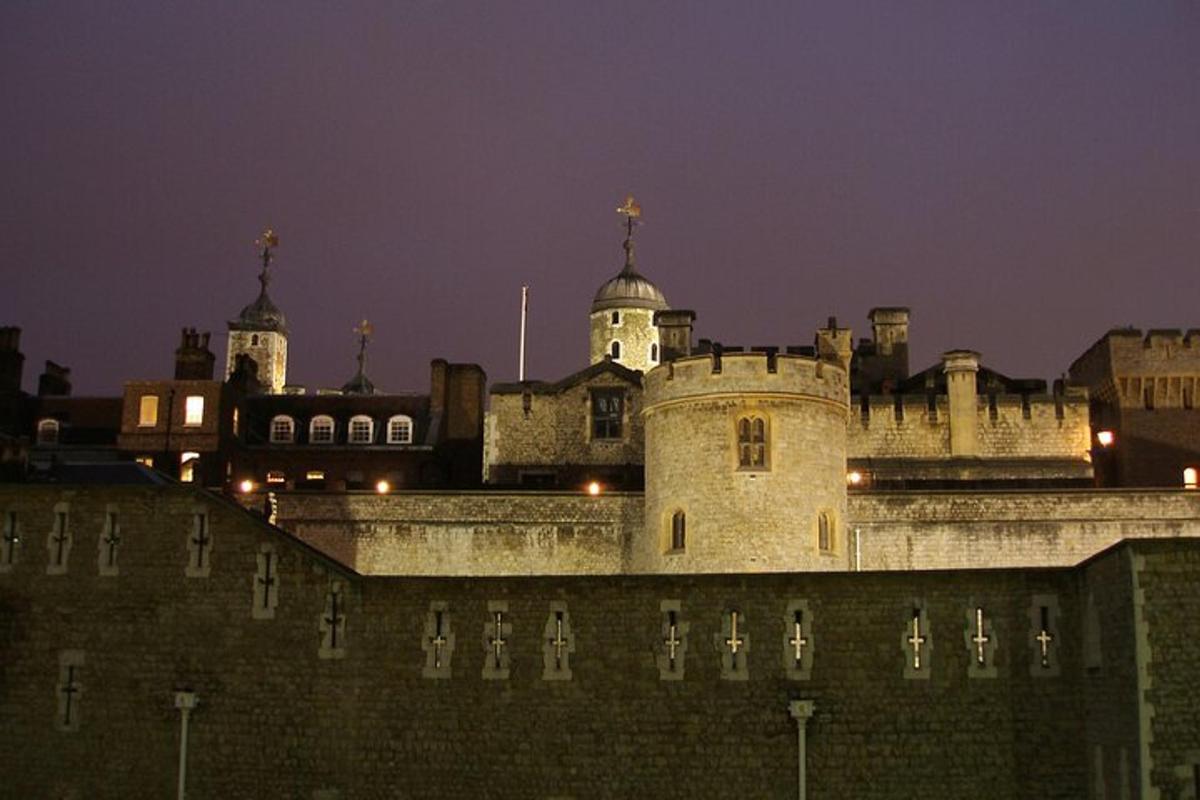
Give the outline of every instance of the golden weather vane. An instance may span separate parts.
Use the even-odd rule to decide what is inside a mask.
[[[260,251],[260,257],[262,261],[263,277],[266,277],[266,272],[273,258],[273,251],[279,244],[279,237],[273,229],[268,226],[255,242]]]
[[[365,317],[354,329],[354,333],[358,334],[364,340],[370,337],[373,332],[373,326]]]
[[[625,271],[633,272],[634,266],[634,256],[633,233],[635,225],[640,224],[642,209],[631,193],[625,197],[624,203],[616,209],[618,213],[626,218],[626,238],[624,244],[626,255]]]

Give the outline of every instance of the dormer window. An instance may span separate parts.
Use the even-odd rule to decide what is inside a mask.
[[[322,415],[313,418],[310,424],[309,440],[311,444],[332,444],[334,440],[334,422],[332,418],[326,415]]]
[[[387,440],[389,444],[408,444],[412,442],[413,430],[413,425],[410,417],[403,415],[398,415],[390,418],[388,422],[388,427]]]
[[[349,425],[349,441],[353,444],[370,444],[373,438],[373,421],[370,417],[363,415],[358,415],[351,418]]]
[[[48,418],[38,421],[37,428],[36,440],[39,445],[55,445],[59,443],[60,424],[57,420]]]
[[[269,438],[270,442],[274,444],[278,444],[293,443],[295,435],[295,422],[290,416],[280,415],[273,418],[271,422]]]

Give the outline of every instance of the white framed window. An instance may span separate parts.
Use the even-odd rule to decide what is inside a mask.
[[[363,415],[357,415],[352,417],[349,423],[349,442],[353,444],[371,444],[373,437],[373,421],[370,417]]]
[[[60,425],[57,420],[47,418],[39,421],[37,425],[36,436],[37,443],[41,445],[53,445],[59,443]]]
[[[309,440],[311,444],[331,444],[334,440],[334,420],[330,417],[326,415],[320,415],[312,419],[310,423]]]
[[[138,427],[155,427],[157,424],[159,399],[157,395],[142,395],[139,401],[139,416]]]
[[[195,470],[200,458],[199,452],[186,451],[181,453],[180,460],[180,480],[183,482],[193,482],[195,479]]]
[[[198,426],[202,424],[204,413],[204,397],[197,395],[186,396],[185,403],[185,417],[184,424],[187,426]]]
[[[390,418],[388,422],[387,437],[388,444],[407,444],[412,442],[413,436],[413,426],[412,419],[405,415],[397,415]]]
[[[294,442],[295,432],[295,422],[292,417],[285,415],[276,415],[271,421],[269,436],[270,443],[290,443]]]
[[[611,324],[614,326],[619,325],[621,321],[620,312],[613,310],[611,317]]]

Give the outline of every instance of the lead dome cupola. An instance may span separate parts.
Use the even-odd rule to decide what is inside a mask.
[[[656,285],[637,271],[635,264],[633,233],[635,222],[641,215],[641,208],[630,195],[618,212],[627,218],[627,236],[624,242],[625,262],[620,273],[603,284],[596,292],[591,309],[593,313],[609,309],[624,308],[642,308],[652,310],[665,310],[669,308],[664,295]]]

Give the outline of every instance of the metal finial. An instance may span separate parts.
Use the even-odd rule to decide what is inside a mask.
[[[626,238],[623,245],[626,253],[625,266],[625,271],[632,272],[634,268],[634,252],[633,233],[635,225],[640,224],[640,219],[642,215],[642,210],[640,205],[630,193],[622,205],[616,209],[618,213],[626,218]]]
[[[268,269],[273,258],[273,251],[279,244],[279,238],[272,228],[268,227],[264,231],[255,242],[256,246],[260,249],[260,256],[262,263],[262,271],[259,276],[264,292],[269,281]]]
[[[365,352],[368,341],[373,332],[373,325],[365,317],[353,331],[359,336],[360,349],[357,357],[360,375],[365,375]]]

